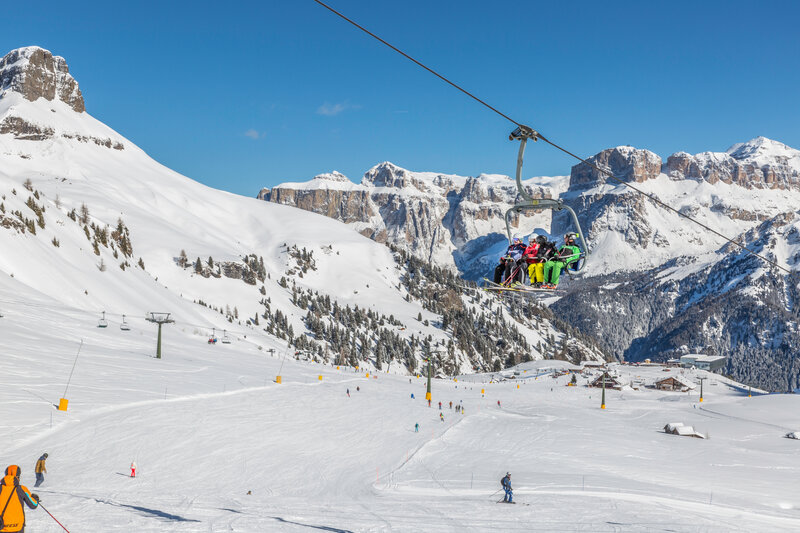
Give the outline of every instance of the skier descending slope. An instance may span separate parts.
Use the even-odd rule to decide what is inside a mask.
[[[503,503],[515,503],[512,501],[513,495],[512,488],[510,480],[510,473],[507,473],[501,480],[501,484],[502,488],[505,492],[505,497],[504,495]]]
[[[21,470],[18,465],[9,465],[5,471],[6,475],[0,483],[0,500],[3,506],[0,510],[0,523],[4,527],[0,528],[4,532],[22,532],[25,528],[25,515],[23,503],[32,509],[37,509],[39,502],[39,498],[37,494],[30,492],[28,488],[20,484]]]

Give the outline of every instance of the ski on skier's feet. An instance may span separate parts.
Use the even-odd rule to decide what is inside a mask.
[[[485,285],[481,287],[483,290],[490,291],[504,291],[527,292],[543,292],[547,293],[560,292],[560,290],[556,288],[535,287],[521,284],[512,285],[508,286],[494,283],[493,281],[486,278],[483,278]]]

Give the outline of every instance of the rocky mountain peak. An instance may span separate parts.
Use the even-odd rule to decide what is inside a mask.
[[[622,180],[632,182],[640,182],[657,177],[661,173],[662,163],[661,157],[648,150],[634,148],[630,146],[621,146],[604,150],[587,160],[601,168],[609,171]],[[591,166],[583,162],[572,167],[570,178],[570,190],[591,188],[595,186],[604,184],[609,178]]]
[[[343,174],[339,172],[334,170],[334,171],[317,175],[313,178],[314,180],[346,183],[350,183],[350,180]]]
[[[56,99],[63,101],[77,112],[85,112],[85,106],[83,98],[77,82],[69,73],[69,69],[65,59],[59,56],[55,56],[49,51],[36,46],[30,46],[13,50],[4,56],[0,62],[0,88],[4,91],[12,91],[22,94],[27,100],[32,101],[43,98],[49,101]]]
[[[782,143],[763,137],[757,137],[744,143],[735,144],[725,152],[705,152],[694,155],[683,152],[679,152],[669,157],[663,171],[674,179],[697,179],[707,181],[712,184],[718,181],[737,184],[747,188],[799,189],[800,185],[800,152]]]
[[[387,161],[377,165],[366,172],[362,180],[362,185],[371,185],[377,187],[384,187],[403,188],[410,186],[420,188],[421,183],[414,179],[410,172]]]
[[[761,136],[760,136],[743,143],[738,143],[734,145],[725,152],[737,160],[756,160],[762,158],[772,158],[779,159],[781,158],[794,159],[800,164],[800,151],[792,148],[780,142]]]

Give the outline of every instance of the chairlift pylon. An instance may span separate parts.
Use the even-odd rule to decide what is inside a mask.
[[[100,328],[106,328],[108,325],[107,321],[105,318],[105,311],[102,311],[102,316],[98,323],[97,327]]]
[[[516,183],[521,201],[506,211],[505,218],[508,240],[512,243],[511,219],[513,215],[528,211],[539,211],[547,209],[551,209],[556,211],[567,210],[570,214],[580,241],[582,253],[572,273],[576,273],[582,271],[586,263],[586,259],[590,253],[577,217],[574,211],[560,199],[538,198],[531,197],[522,185],[521,178],[525,147],[529,138],[535,142],[539,139],[539,133],[529,127],[521,125],[509,135],[509,140],[520,140],[516,170]]]
[[[128,331],[131,329],[127,322],[126,321],[124,313],[122,316],[122,322],[120,325],[120,330],[127,331]]]

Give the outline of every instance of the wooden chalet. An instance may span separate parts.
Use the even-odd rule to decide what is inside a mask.
[[[680,376],[670,376],[663,379],[656,381],[655,386],[656,389],[664,391],[678,391],[685,392],[693,389],[697,386],[695,384]]]

